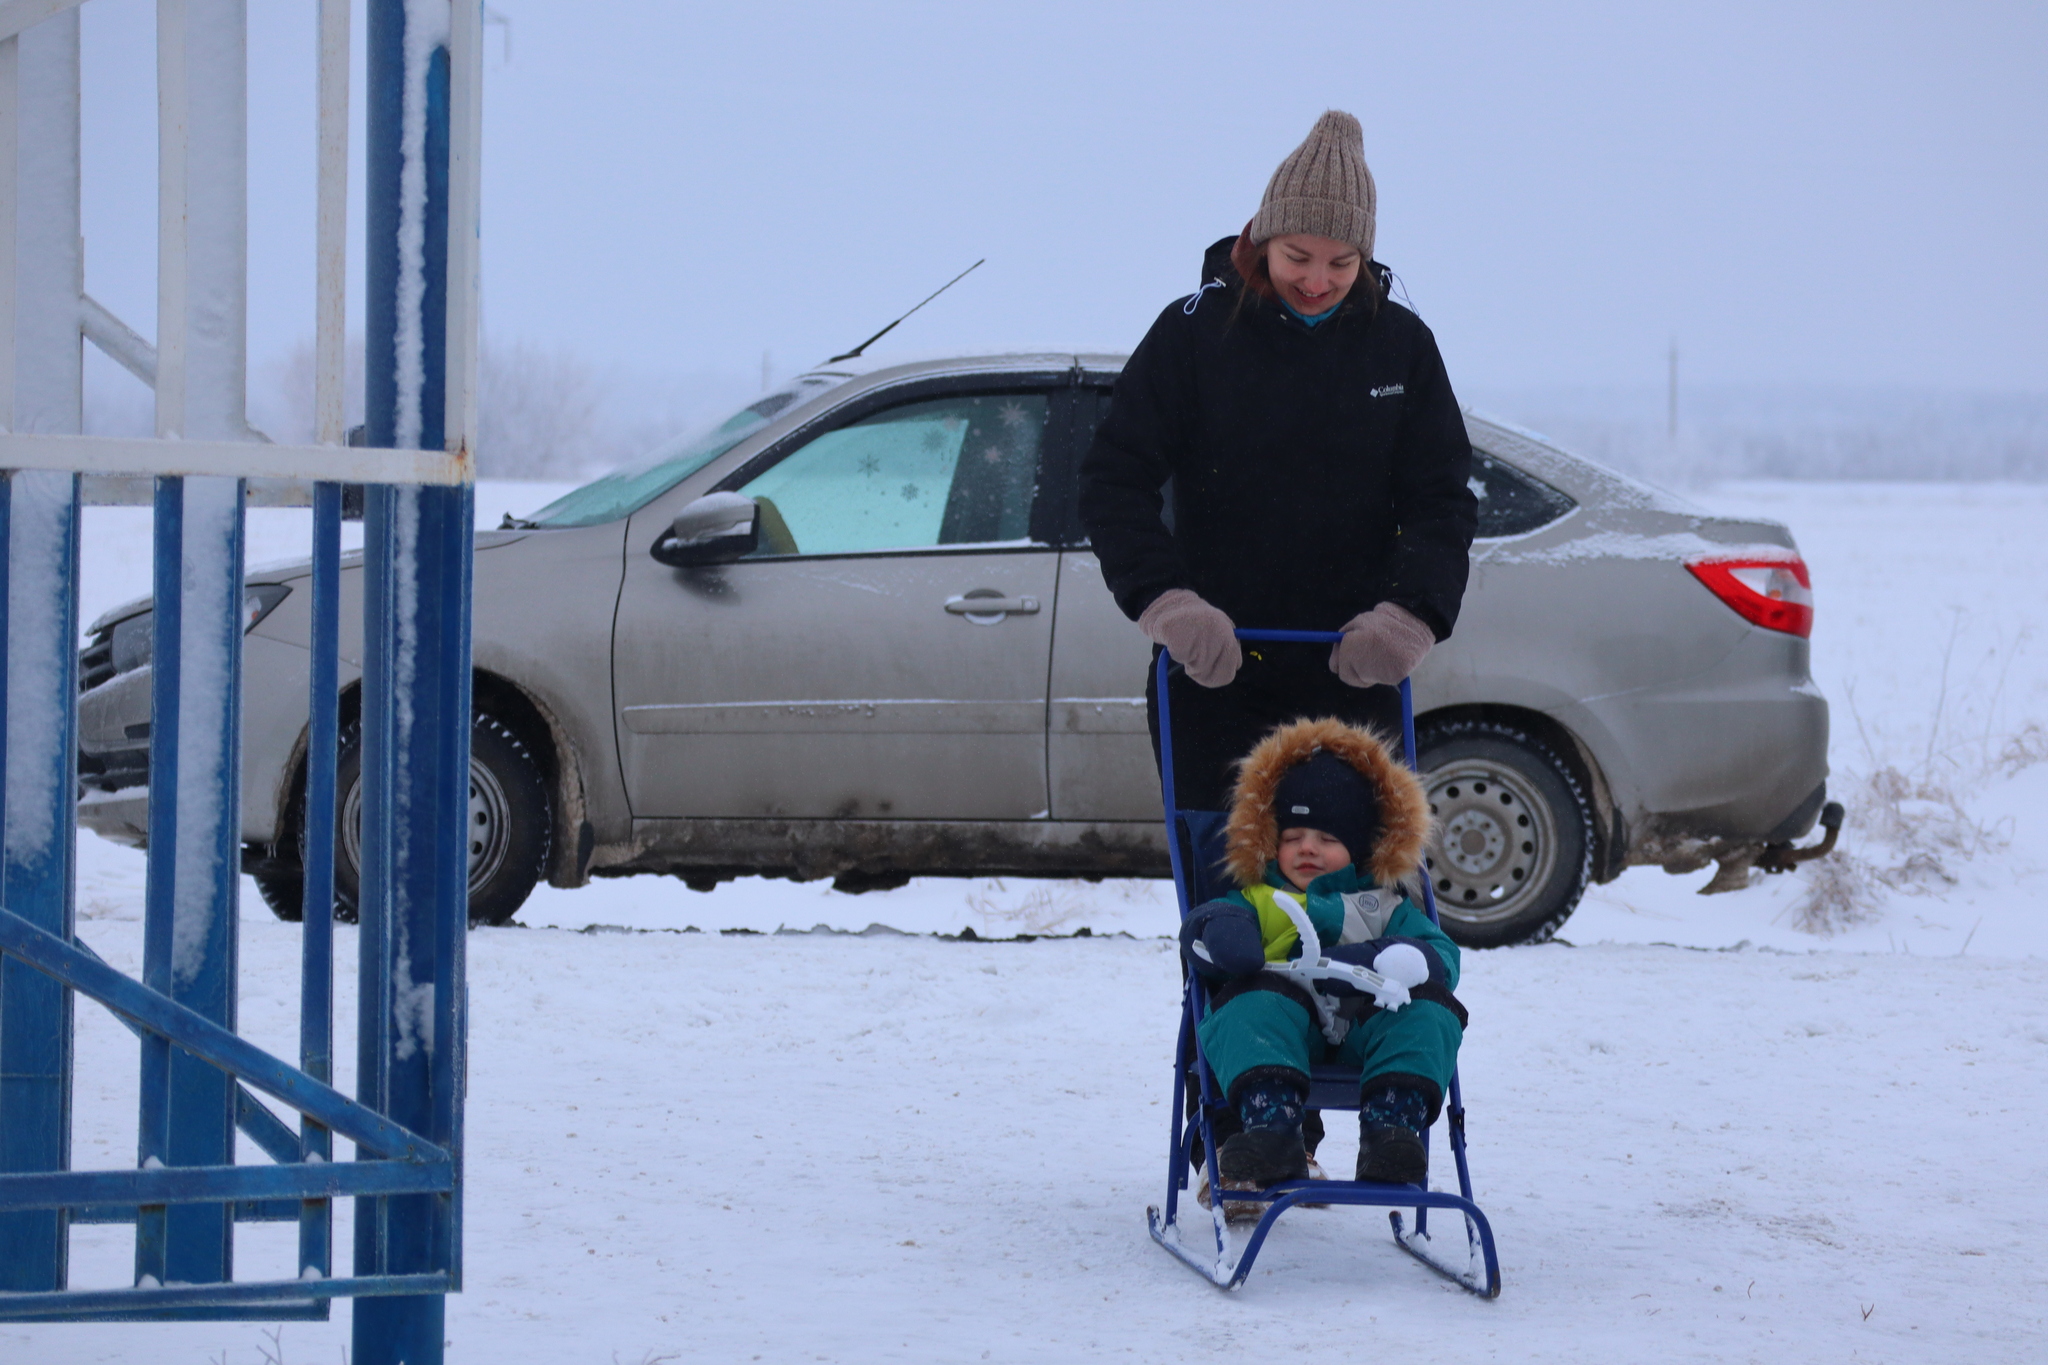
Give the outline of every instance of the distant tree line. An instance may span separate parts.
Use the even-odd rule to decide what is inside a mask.
[[[1627,473],[1674,485],[1740,478],[1977,481],[2048,481],[2048,394],[1998,393],[1965,394],[1812,386],[1751,387],[1720,386],[1682,394],[1677,432],[1671,432],[1663,394],[1648,390],[1546,390],[1482,395],[1476,407],[1542,433],[1568,448]]]
[[[1479,410],[1540,432],[1559,444],[1624,472],[1674,485],[1742,478],[1979,481],[2048,481],[2048,393],[1951,393],[1866,387],[1720,385],[1682,390],[1677,431],[1671,431],[1665,393],[1652,387],[1554,388],[1466,392]],[[748,372],[602,369],[571,350],[518,341],[487,343],[480,368],[478,462],[485,478],[576,480],[633,459],[666,439],[720,419],[756,395],[772,376]],[[309,441],[312,431],[313,359],[310,341],[250,368],[250,421],[277,441]],[[87,431],[118,435],[147,435],[153,430],[151,397],[145,388],[88,348]],[[347,390],[348,422],[361,421],[362,347],[351,346]]]

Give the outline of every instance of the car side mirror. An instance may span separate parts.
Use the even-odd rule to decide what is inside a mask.
[[[652,558],[671,567],[696,567],[733,562],[755,552],[759,541],[759,512],[754,500],[735,492],[713,492],[691,502],[678,512],[669,529],[661,535],[650,550]]]

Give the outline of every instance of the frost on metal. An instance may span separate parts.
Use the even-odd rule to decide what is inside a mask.
[[[394,792],[414,792],[413,769],[419,749],[415,700],[423,643],[418,612],[423,490],[411,486],[391,489],[391,567],[394,605],[390,659],[390,684],[393,701],[393,740],[390,757]],[[392,962],[393,1008],[398,1037],[396,1057],[406,1061],[421,1050],[432,1056],[434,988],[431,975],[423,982],[415,972],[411,938],[412,915],[400,915]],[[394,864],[410,865],[416,834],[434,835],[430,813],[406,809],[389,826]]]
[[[1488,558],[1529,563],[1561,564],[1577,560],[1612,559],[1661,560],[1729,559],[1791,563],[1798,560],[1797,552],[1783,545],[1766,542],[1728,542],[1712,540],[1688,531],[1651,536],[1625,531],[1600,531],[1558,544],[1531,549],[1512,549],[1496,553]]]
[[[46,471],[18,471],[12,475],[8,580],[6,661],[10,703],[6,712],[5,844],[13,861],[38,861],[58,854],[58,804],[71,798],[58,776],[66,770],[62,728],[52,722],[51,708],[71,704],[66,692],[66,668],[74,644],[64,624],[70,617],[75,486],[72,475]]]
[[[396,364],[397,406],[394,443],[400,448],[419,448],[423,427],[422,398],[425,381],[425,342],[424,323],[427,180],[426,154],[428,77],[434,52],[449,42],[451,17],[449,0],[405,0],[404,81],[401,110],[399,252]]]
[[[181,573],[182,623],[179,649],[180,697],[177,763],[172,975],[179,986],[194,980],[206,965],[208,940],[214,924],[216,888],[235,885],[231,869],[221,865],[235,846],[228,824],[233,817],[233,746],[226,727],[231,718],[225,701],[233,696],[231,668],[240,628],[241,566],[235,561],[241,511],[237,482],[231,479],[191,478],[184,483]]]

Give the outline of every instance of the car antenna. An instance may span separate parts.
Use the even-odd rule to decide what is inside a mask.
[[[865,349],[881,338],[947,289],[985,262],[984,258],[978,260],[900,317],[846,353],[832,357],[825,363],[833,364],[861,356]]]

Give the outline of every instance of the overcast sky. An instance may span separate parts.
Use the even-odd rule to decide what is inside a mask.
[[[1666,346],[1676,337],[1690,382],[2048,391],[2048,5],[1835,3],[1475,4],[972,3],[797,6],[729,0],[492,0],[509,25],[489,28],[484,153],[485,320],[488,334],[570,348],[605,366],[756,373],[766,351],[784,375],[854,344],[979,256],[989,263],[890,339],[915,352],[1025,343],[1129,349],[1165,302],[1194,288],[1202,249],[1249,218],[1272,170],[1327,106],[1358,114],[1380,194],[1379,250],[1437,336],[1461,391],[1663,383]],[[258,360],[311,335],[314,0],[251,0],[251,347]],[[147,335],[154,330],[154,5],[147,0],[89,0],[85,20],[88,288]],[[351,317],[361,319],[358,252]]]

